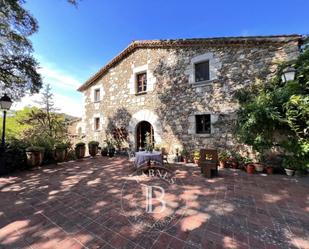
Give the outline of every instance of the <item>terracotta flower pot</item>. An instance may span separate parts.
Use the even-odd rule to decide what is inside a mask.
[[[266,167],[266,171],[268,175],[274,174],[273,173],[273,168],[271,167]]]
[[[199,159],[194,159],[194,163],[197,164],[199,163]]]
[[[245,166],[246,170],[248,174],[254,174],[255,172],[255,166],[253,164],[249,164]]]
[[[75,148],[75,154],[77,159],[80,159],[84,157],[85,155],[86,147],[84,146],[79,146]]]
[[[54,153],[54,157],[57,162],[62,162],[66,160],[67,156],[67,150],[65,149],[55,149]]]
[[[38,151],[28,151],[30,152],[26,152],[27,158],[27,165],[33,167],[41,165],[43,161],[44,156],[44,152]]]
[[[184,156],[183,161],[186,165],[188,163],[188,159],[185,157]]]

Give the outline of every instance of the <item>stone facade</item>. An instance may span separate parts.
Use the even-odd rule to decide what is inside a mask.
[[[233,96],[236,90],[254,82],[258,79],[263,81],[276,72],[276,63],[287,60],[295,59],[298,55],[298,41],[293,39],[282,43],[219,45],[204,45],[157,47],[147,47],[135,49],[108,69],[89,86],[82,89],[84,100],[83,133],[87,135],[87,140],[96,140],[102,143],[106,137],[114,128],[123,127],[128,131],[128,143],[135,148],[136,142],[136,127],[140,121],[147,121],[153,125],[155,142],[167,147],[170,153],[174,153],[177,148],[191,150],[199,148],[218,148],[233,147],[237,145],[233,134],[237,112],[238,104]],[[194,63],[205,60],[209,60],[210,70],[210,80],[204,82],[194,83]],[[196,134],[195,121],[195,114],[211,114],[211,134]],[[136,74],[140,72],[147,72],[147,94],[136,94]],[[94,90],[100,88],[100,101],[94,102]],[[100,117],[100,128],[95,130],[95,117]]]

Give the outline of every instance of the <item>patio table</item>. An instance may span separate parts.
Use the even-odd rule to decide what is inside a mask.
[[[150,152],[143,151],[139,152],[136,152],[135,155],[135,160],[134,164],[136,168],[138,168],[151,161],[153,161],[157,163],[161,166],[163,166],[162,152],[156,152],[158,151]]]

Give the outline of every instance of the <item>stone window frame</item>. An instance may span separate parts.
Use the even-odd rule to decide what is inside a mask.
[[[97,84],[91,87],[90,92],[90,99],[92,103],[97,103],[99,104],[103,99],[103,97],[105,94],[103,86],[101,82],[98,82]],[[100,92],[99,100],[96,101],[95,96],[95,91],[96,91],[99,90]]]
[[[94,119],[94,127],[93,127],[95,132],[97,132],[101,130],[101,121],[99,116],[95,116]],[[98,124],[97,122],[98,119]]]
[[[189,82],[193,87],[197,87],[205,85],[209,85],[213,83],[213,81],[214,81],[218,79],[218,71],[222,68],[222,64],[218,57],[215,57],[214,53],[210,52],[208,52],[203,54],[197,55],[192,58],[191,59],[189,64],[186,69],[185,73],[189,78]],[[195,64],[205,62],[203,61],[208,61],[209,63],[209,80],[195,82]]]
[[[149,68],[148,64],[146,64],[139,66],[135,67],[134,65],[131,65],[132,71],[131,77],[130,77],[128,86],[129,90],[129,93],[137,96],[145,94],[150,92],[153,91],[155,83],[156,83],[156,79],[153,74],[151,70]],[[145,92],[139,93],[137,91],[137,75],[142,73],[146,73],[147,79],[147,88]]]
[[[188,134],[192,135],[196,137],[209,137],[213,136],[215,132],[215,128],[214,125],[218,120],[219,114],[212,112],[204,111],[206,112],[195,112],[190,114],[188,118],[189,124]],[[196,133],[196,115],[208,115],[206,114],[210,115],[210,121],[211,125],[210,129],[210,133]]]
[[[97,102],[99,102],[101,101],[101,90],[98,86],[98,88],[94,88],[93,92],[94,96],[93,96],[95,104]],[[97,100],[97,91],[99,94],[98,93],[99,97]]]

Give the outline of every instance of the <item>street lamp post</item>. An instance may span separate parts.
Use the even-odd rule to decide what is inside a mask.
[[[289,67],[287,68],[282,71],[282,75],[281,77],[283,82],[285,83],[289,81],[291,81],[295,79],[296,69],[292,67]]]
[[[2,135],[1,146],[1,150],[4,151],[5,149],[5,132],[6,118],[6,114],[7,110],[9,110],[12,104],[12,101],[9,96],[6,95],[8,94],[4,94],[4,96],[0,98],[0,106],[2,110],[3,108],[3,126]]]

